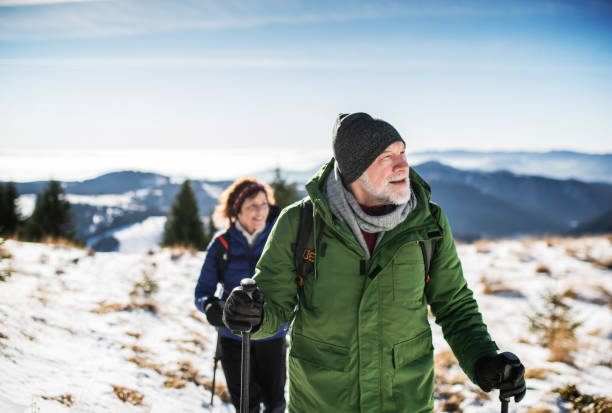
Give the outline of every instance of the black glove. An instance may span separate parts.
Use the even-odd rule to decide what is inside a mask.
[[[526,386],[524,377],[525,369],[519,359],[512,353],[507,352],[492,356],[486,356],[482,357],[475,363],[474,372],[476,382],[481,387],[483,391],[488,392],[494,388],[500,389],[500,399],[508,399],[514,395],[515,402],[522,400],[526,392]]]
[[[222,318],[223,312],[224,302],[218,298],[213,296],[205,301],[204,305],[204,309],[206,317],[209,323],[214,326],[219,327],[224,326]]]
[[[241,286],[234,288],[227,299],[223,312],[223,321],[228,328],[233,331],[244,332],[254,332],[258,330],[263,320],[263,311],[264,295],[262,291],[257,287],[250,297]]]

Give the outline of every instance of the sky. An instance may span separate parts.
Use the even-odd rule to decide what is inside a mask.
[[[612,153],[612,2],[603,1],[356,1],[328,2],[324,1],[138,0],[0,0],[0,154],[58,150],[107,151],[111,150],[156,151],[223,149],[313,152],[330,152],[332,124],[338,113],[365,111],[394,125],[405,139],[409,151],[457,149],[485,150],[545,150],[562,149],[596,153]]]

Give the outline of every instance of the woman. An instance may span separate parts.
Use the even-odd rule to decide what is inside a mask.
[[[205,314],[209,323],[220,328],[221,362],[233,405],[239,410],[240,401],[241,361],[241,337],[233,334],[223,325],[222,316],[224,303],[231,290],[240,284],[240,280],[254,275],[255,267],[278,214],[278,207],[274,206],[273,192],[271,188],[251,178],[242,178],[233,183],[219,198],[219,204],[215,210],[215,221],[223,220],[229,222],[229,228],[225,233],[216,237],[208,247],[206,256],[195,291],[195,303],[197,308]],[[259,412],[260,403],[264,404],[266,413],[284,412],[286,404],[284,394],[286,375],[286,330],[284,325],[275,336],[262,340],[252,340],[251,348],[250,408],[250,412]],[[218,282],[222,284],[223,292],[220,299],[215,294]]]

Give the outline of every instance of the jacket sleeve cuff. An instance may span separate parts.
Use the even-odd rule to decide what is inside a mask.
[[[461,367],[468,377],[474,384],[478,385],[475,379],[475,364],[481,357],[493,355],[497,354],[498,347],[494,341],[490,341],[487,345],[483,346],[479,352],[475,353],[475,355],[467,359],[462,360]]]

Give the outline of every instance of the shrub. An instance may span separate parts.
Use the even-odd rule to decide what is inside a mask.
[[[538,335],[540,344],[548,348],[550,352],[550,361],[558,361],[573,364],[573,359],[571,354],[577,347],[577,339],[575,331],[583,322],[573,321],[571,315],[571,307],[566,301],[566,295],[549,292],[542,295],[544,302],[544,309],[541,311],[534,311],[534,315],[528,316],[530,323],[530,329]]]

